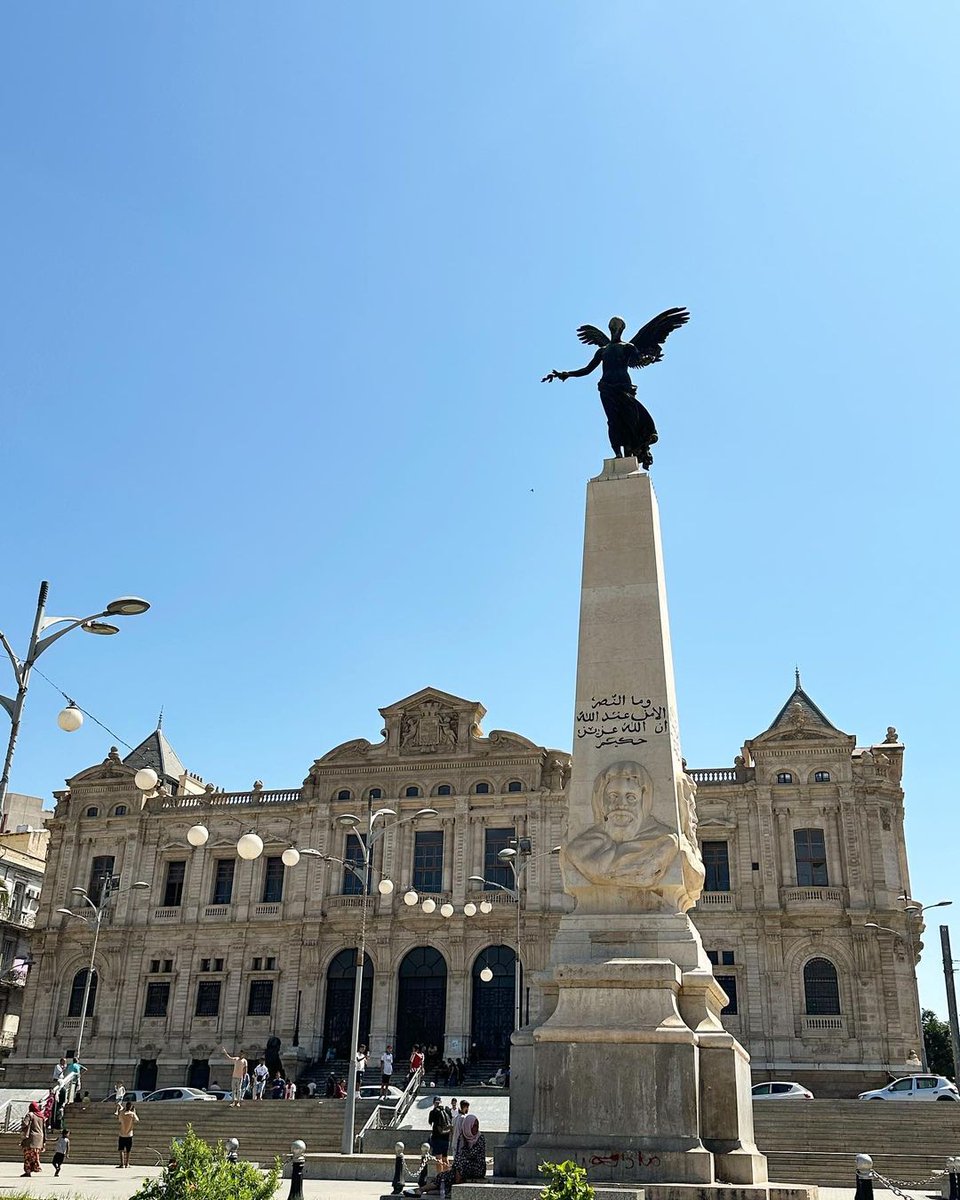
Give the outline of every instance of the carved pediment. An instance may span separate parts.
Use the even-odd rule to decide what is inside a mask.
[[[471,738],[481,735],[480,724],[486,710],[479,702],[467,700],[433,688],[427,688],[380,710],[386,724],[386,735],[389,752],[403,755],[457,755],[470,753]]]

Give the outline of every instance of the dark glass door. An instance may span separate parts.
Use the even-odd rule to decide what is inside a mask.
[[[401,1058],[408,1056],[414,1044],[427,1048],[435,1046],[442,1055],[444,1046],[447,969],[443,956],[432,947],[418,947],[408,953],[399,968],[396,1032],[396,1053]]]
[[[476,1056],[484,1060],[508,1061],[511,1035],[515,1027],[516,980],[515,973],[516,962],[513,948],[501,945],[487,948],[479,954],[474,962],[472,973],[472,1012],[471,1043],[476,1045]],[[486,983],[481,977],[481,972],[486,968],[493,970],[493,979]]]
[[[138,1090],[153,1091],[157,1089],[157,1077],[158,1073],[157,1060],[153,1059],[141,1059],[136,1067],[134,1088]]]
[[[326,1056],[329,1049],[333,1049],[337,1059],[352,1059],[354,1051],[349,1045],[352,1026],[356,971],[356,947],[339,952],[332,961],[327,972],[327,984],[324,1023],[322,1055]],[[369,956],[365,955],[361,995],[359,1043],[369,1047],[372,999],[373,969]]]

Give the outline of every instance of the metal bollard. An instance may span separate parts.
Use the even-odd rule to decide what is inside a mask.
[[[303,1200],[304,1193],[302,1184],[305,1164],[304,1155],[306,1148],[305,1142],[296,1139],[291,1145],[292,1160],[291,1165],[291,1189],[289,1195],[289,1200]]]
[[[226,1160],[234,1164],[239,1161],[239,1141],[235,1138],[228,1138],[225,1144]]]
[[[956,1157],[951,1157],[946,1160],[946,1164],[949,1180],[949,1200],[960,1200],[960,1158]]]
[[[874,1178],[872,1157],[866,1154],[857,1154],[856,1159],[856,1185],[855,1200],[873,1200],[874,1194],[873,1180]]]
[[[395,1142],[395,1164],[391,1195],[398,1195],[402,1194],[404,1186],[405,1165],[404,1156],[404,1151],[405,1147],[402,1141]]]

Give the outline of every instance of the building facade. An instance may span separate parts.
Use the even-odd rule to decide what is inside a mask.
[[[69,906],[78,885],[94,896],[107,876],[115,887],[102,927],[82,1042],[92,1090],[118,1077],[137,1087],[188,1081],[202,1086],[221,1071],[220,1044],[257,1054],[275,1037],[288,1071],[348,1053],[356,955],[362,924],[366,949],[360,1035],[375,1059],[389,1041],[403,1057],[415,1042],[435,1046],[444,1056],[503,1061],[514,1025],[516,948],[520,942],[522,1019],[538,1011],[538,984],[560,915],[569,905],[553,848],[562,843],[569,755],[505,731],[482,732],[483,705],[428,688],[382,710],[382,741],[352,740],[317,759],[299,788],[224,793],[184,770],[159,729],[123,761],[117,752],[69,780],[50,823],[50,868],[37,922],[26,1001],[29,1014],[7,1076],[34,1079],[77,1042],[92,934],[57,909]],[[732,769],[692,769],[707,878],[694,918],[730,1002],[723,1019],[751,1052],[755,1076],[806,1079],[819,1093],[848,1095],[901,1069],[919,1043],[915,962],[920,932],[900,897],[909,895],[900,782],[903,748],[891,728],[882,742],[866,748],[832,725],[798,683],[771,727],[745,744]],[[363,895],[362,853],[344,821],[386,808],[370,851],[370,898]],[[237,856],[237,841],[251,831],[263,840],[263,854],[251,862]],[[520,850],[519,910],[512,875],[497,854],[510,845]],[[162,786],[144,798],[133,775],[145,765],[157,770]],[[289,848],[319,851],[290,866],[280,856]],[[186,834],[200,824],[209,834],[197,849]]]

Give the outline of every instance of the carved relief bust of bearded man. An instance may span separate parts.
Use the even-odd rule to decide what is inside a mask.
[[[596,884],[654,889],[678,853],[679,839],[677,832],[650,815],[653,796],[653,783],[646,769],[640,763],[625,760],[611,764],[598,775],[594,785],[592,801],[595,823],[572,840],[565,849],[566,862],[584,879]]]

